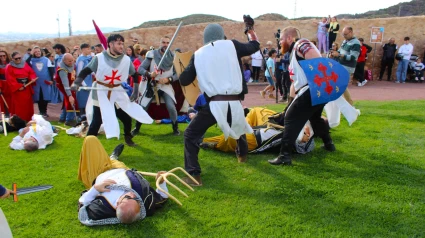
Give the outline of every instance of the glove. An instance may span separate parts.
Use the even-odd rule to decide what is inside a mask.
[[[245,29],[244,34],[248,34],[246,33],[250,30],[253,30],[254,28],[254,19],[251,18],[250,15],[244,15],[243,17],[245,25]]]
[[[134,83],[133,91],[131,96],[130,97],[130,101],[133,102],[137,100],[139,93],[139,85],[138,83]]]
[[[78,90],[81,85],[77,84],[75,82],[71,85],[70,90],[75,92],[78,91]]]

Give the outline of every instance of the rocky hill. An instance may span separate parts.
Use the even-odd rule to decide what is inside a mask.
[[[370,11],[360,14],[341,14],[336,17],[340,18],[350,19],[354,19],[369,18],[367,19],[376,18],[383,18],[403,16],[417,16],[425,14],[425,0],[413,0],[409,2],[403,2],[393,6],[383,9],[376,10]]]
[[[166,20],[151,21],[145,22],[138,26],[132,28],[132,29],[145,28],[157,27],[166,26],[177,26],[182,20],[184,23],[184,25],[194,24],[205,23],[217,22],[230,21],[234,21],[220,16],[219,16],[204,14],[194,14],[183,17]]]
[[[268,13],[259,16],[255,18],[254,19],[254,20],[271,21],[280,21],[287,20],[288,18],[280,14],[274,13]]]

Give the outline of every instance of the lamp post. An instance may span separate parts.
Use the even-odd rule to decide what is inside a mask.
[[[56,19],[58,23],[58,36],[60,39],[60,28],[59,15],[57,15],[57,19]]]

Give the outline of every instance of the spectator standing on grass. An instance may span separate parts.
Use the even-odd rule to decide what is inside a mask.
[[[404,40],[404,44],[399,48],[398,53],[403,58],[399,61],[396,74],[397,78],[398,79],[394,82],[397,83],[405,83],[408,66],[410,59],[411,56],[413,52],[413,46],[410,42],[410,38],[405,36]]]

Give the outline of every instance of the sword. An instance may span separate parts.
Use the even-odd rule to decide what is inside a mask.
[[[169,52],[172,45],[175,39],[176,38],[179,31],[183,22],[181,21],[178,26],[173,36],[168,45],[168,46],[165,51],[162,58],[161,59],[159,63],[155,69],[155,70],[158,75],[158,70],[162,65],[163,61],[167,54]],[[157,105],[161,105],[160,104],[157,87],[155,80],[155,78],[152,78],[153,82],[154,82],[153,86],[154,90],[154,94],[156,102]]]
[[[21,195],[36,192],[47,190],[54,187],[51,185],[47,185],[37,186],[22,188],[17,189],[17,185],[18,184],[14,183],[12,185],[12,191],[14,202],[18,202],[18,195]]]
[[[126,92],[126,90],[125,89],[117,88],[105,88],[89,87],[80,87],[79,86],[78,91],[83,90],[90,90],[107,91],[122,91]],[[69,86],[68,88],[64,88],[67,89],[71,90],[71,89]]]

